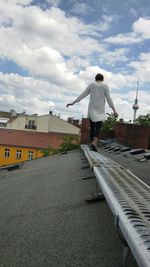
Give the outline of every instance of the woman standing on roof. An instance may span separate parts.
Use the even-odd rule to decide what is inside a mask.
[[[93,151],[97,151],[97,148],[96,148],[99,135],[102,124],[102,120],[103,121],[106,119],[105,108],[105,103],[107,99],[108,105],[112,108],[114,115],[114,116],[118,117],[118,114],[115,108],[109,92],[109,87],[104,82],[103,84],[104,78],[103,74],[98,73],[95,77],[95,82],[89,84],[85,91],[77,98],[74,102],[67,104],[67,107],[81,101],[84,98],[89,95],[90,95],[90,99],[88,107],[88,113],[90,124],[90,132],[91,148]]]

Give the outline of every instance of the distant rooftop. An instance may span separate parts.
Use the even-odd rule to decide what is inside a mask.
[[[23,147],[42,148],[48,148],[49,146],[56,147],[62,142],[61,137],[65,135],[66,134],[60,133],[55,133],[51,132],[47,133],[39,132],[28,131],[9,129],[4,129],[0,128],[0,145],[16,146]]]
[[[0,111],[0,117],[6,118],[10,118],[11,116],[11,112]]]

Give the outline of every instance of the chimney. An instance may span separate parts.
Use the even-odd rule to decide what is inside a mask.
[[[75,118],[71,117],[68,117],[67,122],[71,124],[73,124],[73,119]]]
[[[79,120],[77,119],[73,119],[73,123],[72,124],[77,127],[79,127]]]
[[[16,111],[12,109],[11,108],[10,114],[11,112],[11,117],[16,117],[17,115]]]

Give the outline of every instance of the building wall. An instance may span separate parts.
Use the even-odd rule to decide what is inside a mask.
[[[148,126],[146,126],[134,124],[117,123],[113,131],[106,132],[102,131],[100,132],[99,139],[115,138],[117,142],[121,143],[122,144],[130,146],[133,148],[137,148],[150,149],[150,127]],[[90,124],[88,119],[87,118],[83,118],[82,120],[81,133],[81,144],[86,144],[90,143],[90,137],[89,139],[90,133]]]
[[[128,124],[118,123],[115,127],[115,137],[117,141],[121,143],[132,147],[133,148],[137,148],[150,149],[150,128],[149,126],[145,126],[134,124]]]
[[[49,124],[48,131],[51,132],[58,132],[70,134],[78,134],[80,133],[80,129],[77,127],[63,120],[62,119],[55,116],[53,116],[49,115],[49,121],[48,126]]]
[[[90,139],[90,123],[88,118],[84,118],[82,119],[81,132],[81,144],[89,144],[91,142]],[[108,139],[112,138],[111,139],[115,138],[115,132],[113,130],[109,131],[105,131],[101,130],[99,135],[99,139],[103,139],[101,140],[105,139],[110,138]]]
[[[82,118],[81,131],[81,144],[86,144],[90,143],[90,123],[88,118]]]
[[[29,151],[32,151],[33,153],[33,159],[39,158],[43,156],[44,156],[43,151],[43,150],[47,150],[50,147],[55,149],[59,148],[64,141],[64,137],[67,136],[72,136],[74,141],[74,143],[79,143],[79,135],[70,135],[59,133],[47,133],[48,137],[49,135],[49,139],[48,143],[45,143],[45,146],[42,148],[23,147],[23,143],[22,146],[16,146],[15,144],[7,145],[0,144],[0,167],[18,163],[23,162],[29,160]],[[17,158],[16,156],[17,150],[20,150],[21,152],[21,158]],[[8,150],[8,149],[10,150],[10,154],[9,157],[5,157],[6,149]],[[0,141],[1,143],[1,139]]]
[[[0,117],[0,128],[6,128],[7,127],[7,123],[9,119],[10,118]]]
[[[0,167],[5,166],[22,162],[29,160],[29,152],[33,152],[33,158],[31,159],[39,158],[43,156],[43,153],[41,149],[28,148],[12,146],[8,146],[0,145]],[[17,150],[20,151],[21,151],[21,158],[17,158],[16,156]],[[8,149],[10,150],[9,157],[6,157],[6,148],[8,151]],[[31,153],[30,154],[31,156]]]
[[[25,129],[26,121],[26,116],[19,116],[12,121],[7,123],[7,128],[11,129],[24,130]]]
[[[39,116],[37,118],[37,131],[40,132],[48,132],[49,124],[49,119],[50,115],[48,113],[47,115]]]
[[[31,115],[21,115],[19,116],[11,122],[10,121],[7,125],[7,128],[12,129],[21,130],[25,130],[41,132],[53,132],[58,133],[75,134],[79,135],[80,131],[81,130],[77,127],[63,120],[56,116],[49,114],[38,116],[35,114]],[[28,127],[29,125],[29,121],[34,121],[35,129],[33,126],[33,129]]]

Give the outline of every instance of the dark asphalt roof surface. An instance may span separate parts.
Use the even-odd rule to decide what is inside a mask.
[[[81,169],[80,151],[76,150],[66,154],[47,157],[28,162],[20,169],[9,172],[1,172],[0,177],[0,267],[97,267],[120,267],[122,262],[123,244],[115,230],[114,219],[110,210],[105,200],[100,202],[88,203],[85,200],[89,194],[96,191],[96,179],[83,180],[82,177],[89,174],[89,169]],[[137,267],[136,262],[130,254],[128,267]],[[120,156],[116,155],[118,161]]]
[[[126,168],[134,174],[144,182],[150,186],[150,160],[148,160],[143,162],[139,160],[144,158],[144,154],[148,152],[150,153],[150,151],[146,150],[145,149],[145,153],[134,155],[132,155],[131,156],[130,151],[124,152],[118,152],[120,151],[115,152],[104,148],[107,147],[99,142],[98,151],[101,154],[112,159],[113,160]],[[111,147],[111,142],[110,145]],[[116,145],[117,147],[117,144]]]

